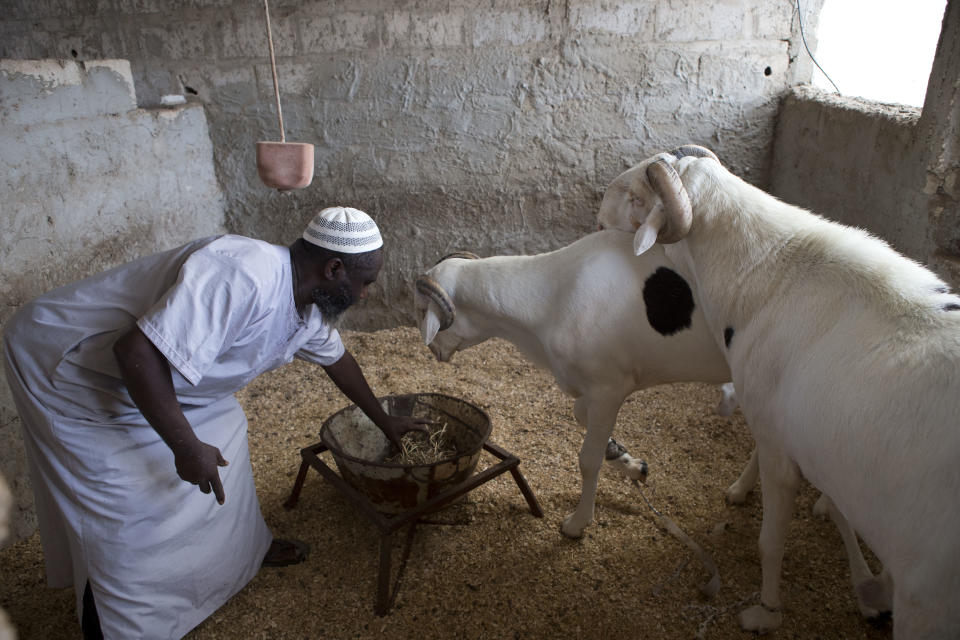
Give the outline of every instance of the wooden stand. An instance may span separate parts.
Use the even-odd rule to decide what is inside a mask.
[[[360,510],[380,531],[379,568],[375,613],[381,616],[387,613],[396,594],[396,589],[391,593],[390,587],[393,534],[406,524],[411,524],[410,537],[419,520],[425,515],[439,509],[472,490],[507,471],[512,475],[534,516],[543,517],[543,512],[527,482],[518,469],[519,458],[488,441],[482,448],[497,458],[500,462],[475,474],[464,482],[449,489],[416,508],[394,515],[382,513],[376,510],[365,496],[351,486],[319,458],[319,454],[328,449],[320,442],[301,449],[302,462],[292,492],[283,507],[290,509],[296,506],[309,468],[314,468],[357,506]]]

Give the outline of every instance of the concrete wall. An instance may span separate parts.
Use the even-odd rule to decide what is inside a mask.
[[[129,64],[118,60],[86,62],[46,60],[0,60],[0,238],[0,329],[21,304],[50,289],[100,271],[130,259],[224,230],[224,200],[214,175],[212,151],[203,108],[198,105],[169,109],[150,110],[138,109]],[[0,367],[0,472],[11,484],[15,504],[11,522],[13,541],[33,531],[35,524],[19,424],[7,384]]]
[[[78,0],[70,2],[19,0],[0,24],[0,55],[11,57],[116,57],[130,59],[141,104],[156,104],[162,94],[183,93],[206,108],[219,179],[227,200],[229,230],[285,244],[299,235],[311,214],[322,206],[347,203],[374,214],[384,230],[389,253],[376,295],[346,317],[352,328],[373,329],[412,321],[411,275],[448,250],[461,247],[481,254],[538,252],[559,247],[593,228],[593,214],[606,184],[634,161],[679,143],[696,142],[713,147],[736,172],[766,187],[778,97],[787,87],[810,78],[809,60],[801,51],[795,3],[790,0],[629,0],[617,2],[590,0],[392,0],[276,0],[270,3],[287,140],[316,143],[316,177],[306,190],[279,195],[260,184],[255,171],[254,142],[279,138],[262,3],[207,0],[137,0]],[[814,34],[821,0],[803,2],[808,37]]]
[[[960,85],[956,80],[960,75],[960,0],[948,0],[923,110],[839,97],[805,87],[795,88],[784,98],[776,131],[770,191],[784,200],[805,207],[846,224],[862,227],[881,237],[903,253],[929,266],[960,291]]]
[[[842,223],[863,228],[885,239],[906,255],[922,260],[927,256],[927,222],[922,214],[926,198],[917,182],[917,171],[923,154],[916,143],[916,131],[921,109],[905,106],[887,105],[855,98],[844,98],[809,87],[798,87],[783,99],[775,137],[771,192],[785,201],[807,208]]]
[[[923,192],[927,197],[925,210],[927,221],[927,235],[930,266],[960,290],[960,84],[957,80],[960,76],[960,0],[948,0],[940,37],[917,134],[918,146],[924,150],[921,172]]]

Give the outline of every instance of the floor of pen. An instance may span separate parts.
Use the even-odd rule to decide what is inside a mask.
[[[572,414],[573,401],[560,393],[548,372],[533,368],[511,344],[495,339],[456,355],[451,363],[437,363],[411,327],[369,333],[344,331],[344,339],[378,395],[434,391],[463,398],[485,409],[494,423],[490,441],[519,456],[521,470],[546,514],[535,519],[510,474],[503,474],[430,518],[447,524],[422,524],[415,530],[392,609],[382,618],[373,612],[377,576],[379,532],[343,495],[311,469],[296,508],[284,509],[300,463],[299,449],[317,441],[322,420],[348,403],[318,367],[299,361],[257,379],[238,396],[248,415],[251,456],[263,515],[277,536],[299,538],[311,544],[311,556],[300,565],[264,571],[187,637],[195,640],[219,638],[546,638],[746,638],[736,622],[737,611],[758,599],[760,573],[757,544],[761,515],[758,487],[743,506],[726,506],[723,494],[749,457],[752,442],[740,412],[728,420],[713,413],[720,391],[707,384],[664,385],[636,393],[622,406],[614,436],[632,453],[651,465],[645,494],[655,508],[669,516],[717,562],[722,585],[716,597],[707,600],[697,588],[710,576],[688,549],[659,526],[634,485],[607,469],[600,479],[595,520],[581,540],[566,540],[559,531],[562,518],[574,508],[581,492],[577,456],[583,435]],[[857,612],[842,544],[833,525],[810,514],[817,492],[807,485],[801,491],[787,545],[783,576],[784,623],[778,638],[890,638],[890,621],[865,622]],[[79,636],[72,591],[45,588],[39,539],[36,535],[0,551],[0,601],[22,638],[74,638]],[[401,563],[405,534],[396,533],[393,581]],[[479,468],[497,461],[484,456]]]

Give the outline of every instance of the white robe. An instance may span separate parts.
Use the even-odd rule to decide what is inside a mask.
[[[300,357],[326,366],[339,360],[345,351],[337,331],[328,326],[312,304],[301,319],[294,305],[289,249],[237,236],[205,239],[133,262],[51,292],[24,306],[8,323],[4,336],[7,375],[21,419],[50,586],[75,586],[79,614],[84,586],[89,579],[105,638],[180,638],[218,608],[256,574],[272,539],[260,513],[249,458],[245,416],[233,394],[258,375]],[[113,343],[135,323],[168,359],[181,408],[200,440],[218,448],[230,465],[218,468],[226,497],[224,506],[177,476],[172,453],[129,398],[112,351]]]

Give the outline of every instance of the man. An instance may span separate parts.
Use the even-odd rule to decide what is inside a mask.
[[[396,444],[404,431],[422,428],[423,421],[386,415],[330,321],[365,294],[383,265],[382,239],[374,220],[357,209],[334,207],[319,212],[299,239],[287,248],[237,236],[207,238],[121,266],[51,292],[24,306],[9,322],[4,336],[7,375],[22,422],[49,583],[56,588],[74,584],[84,637],[133,638],[180,638],[219,607],[266,565],[284,565],[302,560],[305,554],[299,543],[274,540],[260,513],[250,465],[244,413],[233,395],[259,374],[299,358],[320,364],[339,388]]]

